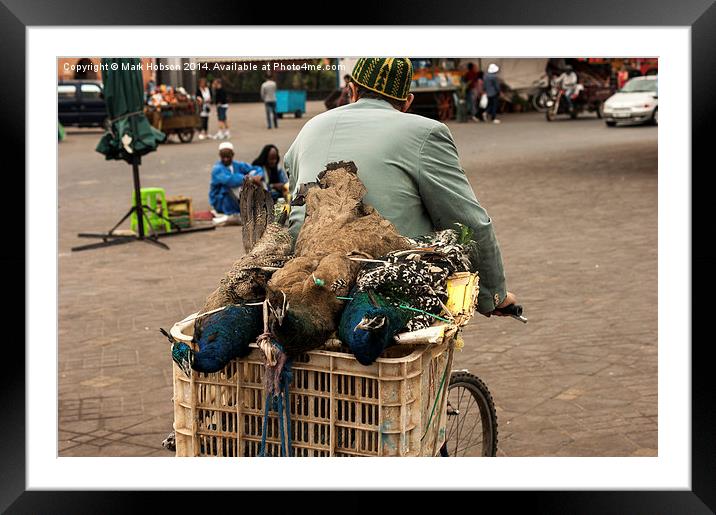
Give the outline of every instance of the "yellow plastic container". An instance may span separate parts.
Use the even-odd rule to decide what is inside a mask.
[[[464,326],[470,319],[474,313],[477,306],[477,298],[479,290],[479,278],[477,273],[463,272],[459,272],[449,277],[447,281],[447,287],[448,297],[446,305],[451,314],[455,319],[458,326]]]

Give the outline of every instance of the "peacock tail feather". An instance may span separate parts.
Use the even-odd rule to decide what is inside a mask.
[[[250,181],[246,181],[241,190],[239,198],[240,210],[240,216],[242,224],[243,245],[247,255],[261,238],[269,222],[274,216],[273,200],[270,193],[262,187]]]
[[[192,363],[193,357],[193,351],[185,342],[177,342],[175,341],[172,346],[171,351],[173,360],[185,374],[189,377],[191,376]]]

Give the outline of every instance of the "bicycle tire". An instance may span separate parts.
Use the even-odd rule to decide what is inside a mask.
[[[491,393],[483,381],[475,375],[468,372],[452,372],[448,389],[448,401],[457,397],[457,406],[451,407],[461,412],[457,415],[448,415],[446,427],[446,441],[440,453],[444,456],[468,456],[472,455],[496,457],[498,438],[498,425],[495,407]],[[468,419],[472,405],[470,399],[479,407],[480,423],[481,427],[480,454],[474,454],[476,444],[472,440],[475,428],[468,429],[469,433],[466,445],[462,446],[460,436]],[[464,393],[460,393],[458,389],[463,389],[470,394],[470,398],[464,400]],[[451,420],[455,416],[460,418]]]

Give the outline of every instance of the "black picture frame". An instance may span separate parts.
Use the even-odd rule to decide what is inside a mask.
[[[710,127],[716,116],[716,70],[714,54],[716,47],[716,7],[713,0],[683,0],[677,3],[640,0],[567,1],[467,3],[456,0],[391,3],[368,0],[354,4],[344,15],[340,4],[322,3],[311,10],[305,3],[285,4],[268,14],[263,4],[236,3],[220,0],[209,3],[157,0],[150,2],[127,0],[118,5],[87,0],[3,0],[0,4],[1,63],[6,74],[12,73],[12,84],[1,97],[3,156],[16,156],[24,170],[26,101],[23,78],[27,67],[25,29],[30,26],[97,25],[288,25],[334,25],[337,18],[353,25],[395,25],[626,26],[687,26],[691,28],[692,210],[692,277],[698,277],[698,291],[709,291],[714,282],[715,251],[704,236],[712,234],[708,201],[697,202],[695,195],[710,192],[706,180],[712,172]],[[498,502],[503,507],[523,505],[533,513],[712,513],[716,508],[716,447],[713,443],[715,403],[714,389],[710,382],[709,337],[692,338],[692,418],[691,491],[622,491],[478,492],[479,498]],[[19,322],[9,327],[0,380],[0,513],[123,513],[145,509],[157,500],[165,512],[173,508],[188,510],[189,502],[201,493],[171,492],[158,499],[159,493],[26,491],[25,362],[24,348],[15,342],[25,340],[24,325]],[[17,270],[25,268],[25,227],[14,222],[4,235],[14,244],[2,246],[2,264]],[[230,500],[235,508],[264,499],[248,499],[248,492],[235,494],[212,492],[212,501]],[[691,307],[706,310],[701,317],[691,317],[692,336],[708,326],[708,305],[692,300]],[[340,505],[332,503],[335,509],[367,502],[360,492],[340,493]],[[11,191],[20,213],[25,207],[19,191],[26,192],[24,178],[15,173],[17,184]],[[431,492],[413,492],[409,501],[401,499],[403,510],[413,503],[425,503]],[[311,504],[327,501],[323,493],[310,493]],[[684,108],[687,108],[689,78],[684,76]],[[25,295],[23,286],[13,305],[17,309]],[[270,501],[281,507],[285,496],[279,494]],[[436,498],[450,507],[452,495]],[[687,346],[689,341],[668,343]]]

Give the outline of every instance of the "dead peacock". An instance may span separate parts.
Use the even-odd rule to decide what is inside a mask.
[[[393,225],[362,200],[366,190],[358,175],[358,170],[353,162],[329,163],[311,187],[303,187],[293,204],[305,203],[306,211],[305,220],[297,238],[294,258],[272,276],[267,287],[267,299],[271,316],[269,343],[267,338],[260,344],[271,364],[277,362],[276,353],[282,352],[291,357],[302,352],[319,347],[337,330],[337,320],[345,304],[344,298],[351,290],[362,264],[353,258],[369,258],[408,248],[411,242],[399,234]]]
[[[455,273],[471,270],[470,254],[475,251],[470,229],[457,223],[457,228],[440,231],[423,237],[413,242],[413,248],[389,253],[378,260],[366,263],[359,273],[355,287],[350,294],[351,299],[342,313],[338,334],[339,339],[348,346],[361,364],[370,365],[389,346],[395,343],[394,336],[403,331],[413,331],[427,327],[439,320],[444,320],[441,314],[447,300],[447,278]]]
[[[200,372],[215,372],[222,369],[232,359],[246,356],[249,352],[249,345],[263,332],[263,318],[261,306],[266,294],[266,285],[272,273],[281,267],[290,257],[293,243],[291,235],[285,226],[286,213],[280,213],[273,222],[267,225],[272,209],[270,194],[258,186],[248,183],[242,190],[240,197],[242,208],[241,215],[246,249],[247,253],[235,262],[230,270],[225,274],[216,290],[209,295],[200,313],[205,315],[200,315],[195,321],[192,341],[199,350],[195,351],[185,343],[174,340],[166,331],[162,331],[172,344],[172,358],[188,376],[192,368]]]

